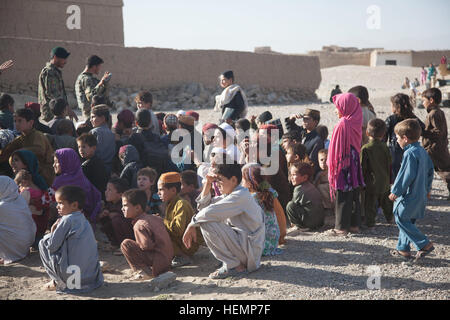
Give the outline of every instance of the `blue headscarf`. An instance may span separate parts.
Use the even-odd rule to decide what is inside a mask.
[[[33,182],[40,189],[44,191],[48,190],[48,186],[43,177],[39,174],[39,170],[38,161],[34,153],[31,151],[25,149],[21,149],[14,152],[13,155],[16,154],[20,157],[22,161],[26,166],[29,172],[31,173]]]

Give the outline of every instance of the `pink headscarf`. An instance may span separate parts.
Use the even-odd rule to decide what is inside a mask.
[[[330,185],[331,196],[334,197],[334,192],[331,191],[337,190],[337,179],[341,170],[350,166],[350,146],[353,146],[359,155],[361,149],[362,129],[363,118],[361,107],[356,96],[350,93],[344,93],[333,96],[333,102],[336,106],[342,116],[337,124],[334,128],[329,146],[327,164],[329,169],[328,173],[328,177]]]

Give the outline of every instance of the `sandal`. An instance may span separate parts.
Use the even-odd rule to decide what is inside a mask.
[[[399,250],[395,249],[391,250],[390,251],[390,255],[395,258],[405,261],[409,261],[412,257],[411,254],[407,255],[402,255]]]
[[[337,237],[340,236],[347,236],[348,234],[348,232],[346,231],[338,231],[334,229],[332,229],[325,232],[328,235]]]
[[[47,283],[43,286],[41,288],[42,290],[47,291],[56,291],[56,284],[52,279],[51,281]]]
[[[428,250],[422,249],[417,252],[415,257],[415,261],[416,261],[426,256],[431,253],[435,248],[433,244]]]
[[[172,261],[171,264],[172,268],[183,267],[181,266],[189,265],[193,263],[191,259],[192,258],[190,258],[186,256],[175,256]]]
[[[237,267],[227,270],[225,266],[222,266],[222,267],[218,269],[214,272],[209,275],[209,278],[212,279],[224,279],[230,277],[237,277],[242,276],[248,273],[247,270],[239,271],[238,272]]]
[[[139,271],[133,274],[130,278],[131,281],[142,281],[149,280],[153,278],[153,276],[142,270]]]

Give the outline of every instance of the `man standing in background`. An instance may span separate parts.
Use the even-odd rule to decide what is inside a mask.
[[[47,122],[53,118],[53,114],[49,106],[50,100],[55,99],[62,98],[67,101],[67,96],[65,90],[61,69],[65,66],[67,59],[70,54],[67,50],[61,47],[54,47],[51,52],[51,59],[42,70],[39,76],[38,91],[38,101],[41,106],[42,119]],[[78,118],[71,108],[68,108],[68,112],[69,118],[78,121]]]
[[[86,66],[84,70],[78,77],[75,84],[75,91],[77,99],[79,109],[81,109],[86,119],[90,117],[91,106],[92,102],[92,97],[95,95],[103,95],[107,100],[107,84],[112,74],[106,71],[104,75],[100,81],[94,76],[99,74],[101,67],[104,62],[101,58],[95,55],[92,55],[87,59]]]

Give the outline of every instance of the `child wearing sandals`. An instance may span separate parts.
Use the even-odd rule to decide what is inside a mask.
[[[39,251],[41,259],[47,273],[52,280],[41,289],[50,291],[55,290],[59,292],[72,293],[83,293],[90,292],[103,284],[103,275],[101,271],[96,240],[94,234],[89,222],[81,212],[81,208],[83,208],[86,196],[85,192],[82,188],[74,186],[63,186],[57,190],[55,195],[58,213],[61,216],[51,228],[51,232],[45,236],[39,243]]]
[[[418,251],[415,257],[415,261],[427,255],[434,250],[433,243],[419,230],[415,224],[416,220],[424,217],[427,198],[429,198],[430,194],[434,171],[433,163],[424,148],[420,146],[419,140],[421,133],[421,128],[416,119],[407,119],[397,124],[394,130],[396,134],[398,143],[404,150],[403,159],[399,172],[391,189],[391,193],[388,198],[394,202],[394,211],[395,221],[399,229],[399,237],[396,249],[390,251],[390,255],[406,260],[412,258],[410,251],[410,243],[414,244]]]

